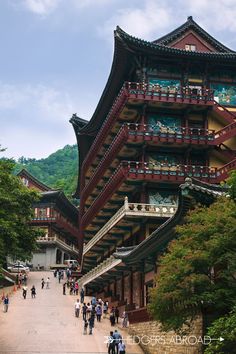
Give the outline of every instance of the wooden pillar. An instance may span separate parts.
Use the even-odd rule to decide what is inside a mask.
[[[117,296],[117,282],[116,284],[117,279],[115,276],[114,283],[114,296]]]
[[[132,304],[133,304],[133,270],[131,267],[130,274],[130,298],[129,303]]]
[[[124,301],[124,272],[122,272],[121,283],[121,301]]]
[[[143,203],[147,203],[147,194],[146,187],[146,183],[143,183],[142,186],[141,194],[140,198],[140,202]]]

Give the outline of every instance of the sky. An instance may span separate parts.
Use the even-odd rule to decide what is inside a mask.
[[[236,0],[230,0],[174,0],[50,0],[0,0],[0,46],[1,50],[0,63],[0,145],[7,150],[0,155],[16,159],[22,156],[30,158],[44,158],[68,144],[76,144],[74,132],[69,120],[74,112],[80,117],[89,120],[93,113],[106,83],[110,70],[113,56],[114,36],[113,32],[117,25],[130,34],[139,38],[152,41],[171,31],[186,21],[188,16],[192,16],[195,21],[218,40],[232,49],[236,50]]]

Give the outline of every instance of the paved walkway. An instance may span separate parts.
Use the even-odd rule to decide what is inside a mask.
[[[58,284],[58,279],[55,279],[52,272],[31,272],[29,276],[28,289],[34,284],[36,288],[37,294],[35,299],[30,298],[32,297],[29,289],[25,301],[22,296],[22,291],[18,290],[10,299],[9,312],[4,314],[1,308],[0,315],[0,354],[31,354],[38,353],[45,354],[54,353],[58,354],[87,353],[107,353],[107,348],[104,342],[111,329],[110,322],[106,319],[99,323],[95,322],[95,326],[93,335],[83,335],[83,322],[81,316],[79,319],[74,317],[74,303],[78,297],[62,294],[62,284]],[[137,344],[131,345],[128,344],[126,348],[126,354],[137,353],[143,353]],[[50,289],[41,289],[41,277],[45,279],[50,276]],[[121,332],[124,339],[128,336],[126,332]]]

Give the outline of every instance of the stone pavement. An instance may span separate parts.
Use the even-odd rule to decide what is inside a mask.
[[[22,296],[22,290],[18,290],[14,295],[10,297],[9,312],[5,314],[1,308],[0,315],[0,354],[32,354],[37,353],[46,354],[53,353],[57,354],[94,353],[107,353],[107,345],[103,342],[111,329],[108,319],[103,319],[101,323],[95,323],[95,327],[93,331],[93,335],[83,335],[83,323],[81,315],[79,319],[74,316],[74,304],[77,298],[76,296],[66,295],[62,295],[62,285],[63,279],[60,285],[54,277],[52,272],[31,272],[29,276],[27,298],[24,300]],[[140,347],[135,344],[128,344],[126,347],[126,354],[136,353],[143,353]],[[43,291],[41,288],[41,278],[44,277],[45,281],[48,276],[50,277],[50,289],[46,289],[46,283]],[[37,294],[35,299],[32,299],[30,289],[33,284],[35,285]],[[127,331],[121,332],[124,339],[128,337]]]

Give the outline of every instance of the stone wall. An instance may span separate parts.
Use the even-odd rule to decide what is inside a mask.
[[[174,332],[161,332],[159,323],[154,321],[134,323],[129,325],[129,335],[136,336],[136,342],[138,342],[142,348],[145,354],[202,354],[202,321],[200,316],[194,323],[189,334],[182,337]]]

